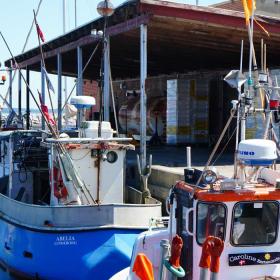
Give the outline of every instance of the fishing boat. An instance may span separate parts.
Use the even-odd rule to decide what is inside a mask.
[[[141,233],[134,246],[133,255],[130,267],[121,271],[112,278],[112,280],[125,279],[188,279],[200,280],[213,279],[242,280],[280,279],[280,247],[279,224],[280,182],[280,171],[275,169],[274,163],[277,158],[277,147],[274,141],[266,139],[247,139],[239,142],[238,147],[236,175],[231,178],[220,177],[212,168],[205,168],[203,172],[190,168],[185,169],[185,180],[177,182],[170,192],[169,201],[169,224],[167,229],[153,230]]]
[[[16,130],[0,132],[1,153],[0,184],[0,237],[2,241],[0,251],[0,266],[16,275],[28,279],[90,279],[107,280],[117,272],[129,265],[135,240],[138,235],[151,227],[151,217],[161,217],[161,203],[152,197],[147,187],[147,181],[151,167],[151,157],[148,165],[138,158],[138,168],[142,182],[142,189],[136,189],[125,185],[126,164],[125,160],[126,150],[134,150],[134,146],[128,143],[133,139],[114,136],[115,132],[108,121],[104,121],[101,109],[100,120],[85,120],[86,109],[95,106],[95,98],[88,96],[73,96],[70,103],[77,108],[78,130],[59,132],[55,118],[44,104],[40,94],[40,105],[27,83],[2,33],[0,33],[11,55],[15,66],[25,83],[48,129],[44,130]],[[99,10],[111,11],[107,1],[103,1],[98,5]],[[37,24],[38,41],[41,48],[41,33]],[[44,70],[48,91],[50,87],[46,71]],[[102,88],[109,82],[101,79]],[[44,57],[41,51],[43,65]],[[35,12],[34,19],[37,25]]]
[[[224,79],[228,84],[237,90],[238,99],[232,101],[232,108],[229,119],[216,144],[203,171],[192,168],[190,161],[185,171],[185,177],[183,181],[179,181],[172,187],[168,198],[169,218],[168,228],[150,230],[140,234],[135,243],[130,266],[113,276],[110,280],[123,280],[154,279],[165,280],[174,279],[197,280],[217,279],[230,280],[253,280],[280,279],[280,237],[279,233],[280,173],[275,164],[279,154],[279,142],[273,127],[279,126],[279,85],[272,85],[267,72],[263,67],[253,85],[252,73],[250,70],[247,78],[242,72],[242,54],[240,70],[232,70]],[[210,164],[217,149],[221,142],[226,131],[233,119],[237,119],[236,128],[236,147],[234,157],[234,175],[230,178],[220,176]],[[265,116],[265,127],[262,139],[246,139],[246,118],[257,111]],[[261,108],[256,108],[253,101],[254,92],[261,89],[265,93],[266,105]]]
[[[125,188],[125,155],[127,150],[135,148],[128,143],[129,138],[115,138],[109,122],[85,121],[79,131],[79,136],[71,138],[64,134],[56,138],[38,131],[27,131],[21,130],[0,132],[2,175],[0,179],[1,192],[0,197],[0,234],[2,242],[0,253],[1,265],[19,275],[36,279],[108,279],[121,268],[129,264],[133,246],[135,239],[140,232],[149,228],[149,218],[161,216],[161,204],[151,197],[143,197],[140,191],[130,187]],[[83,106],[93,101],[90,97],[76,97],[75,105]],[[102,133],[98,137],[98,129]]]

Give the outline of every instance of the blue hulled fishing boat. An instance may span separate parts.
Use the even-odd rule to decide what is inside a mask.
[[[25,279],[90,279],[107,280],[119,270],[129,265],[134,242],[139,233],[149,228],[151,217],[161,217],[161,204],[151,196],[147,188],[147,180],[146,163],[140,167],[140,160],[138,165],[143,184],[142,191],[125,185],[125,161],[126,151],[134,148],[129,142],[130,138],[113,137],[114,132],[109,121],[85,121],[85,109],[95,105],[95,98],[87,96],[75,96],[70,102],[78,108],[78,130],[64,133],[60,132],[53,117],[48,113],[48,109],[43,103],[39,104],[25,79],[2,34],[0,33],[10,52],[15,67],[25,82],[34,101],[37,105],[48,128],[47,131],[24,130],[0,131],[1,156],[0,179],[0,238],[2,242],[0,248],[0,265]],[[106,18],[111,12],[111,7],[107,1],[102,1],[98,7],[101,12],[108,13],[105,17],[104,35],[106,26]],[[37,28],[39,44],[41,36],[34,11],[34,17]],[[106,84],[103,73],[101,77],[101,92]],[[48,87],[48,92],[50,87],[46,71],[43,67]],[[105,36],[103,36],[103,47],[108,49]],[[104,58],[104,64],[109,61]],[[44,57],[41,52],[43,65]]]
[[[41,279],[107,279],[121,268],[127,266],[130,260],[133,244],[138,234],[142,231],[149,228],[150,217],[157,217],[161,215],[161,205],[151,197],[143,197],[143,193],[131,187],[125,187],[125,158],[126,150],[133,149],[133,145],[127,144],[128,138],[113,138],[110,124],[106,122],[101,122],[101,136],[97,137],[98,121],[88,121],[83,123],[84,128],[80,129],[80,134],[85,136],[72,138],[66,135],[62,135],[58,138],[53,138],[36,131],[9,131],[0,133],[2,175],[0,179],[0,237],[3,242],[0,251],[1,264],[8,269],[26,277]]]

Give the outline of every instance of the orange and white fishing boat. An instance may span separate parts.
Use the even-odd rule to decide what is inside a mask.
[[[135,244],[130,268],[122,271],[112,279],[189,279],[225,279],[229,280],[270,279],[279,279],[280,273],[280,243],[279,228],[280,172],[270,168],[277,156],[275,143],[270,140],[253,139],[240,141],[238,158],[239,166],[239,178],[219,178],[213,171],[209,169],[200,174],[197,170],[187,169],[185,181],[180,181],[173,187],[169,197],[170,209],[170,218],[168,228],[159,230],[152,229],[141,234]],[[150,270],[151,278],[141,277],[150,269],[146,262],[151,263]],[[200,176],[203,184],[198,185],[194,183]]]
[[[228,121],[203,171],[192,169],[190,162],[185,171],[185,181],[178,181],[171,190],[168,200],[169,204],[169,218],[168,227],[163,229],[153,228],[140,234],[135,243],[131,262],[131,266],[119,272],[110,280],[154,280],[184,279],[189,280],[249,280],[280,279],[280,238],[279,229],[280,191],[280,170],[276,170],[276,162],[279,153],[278,142],[274,128],[279,125],[279,87],[271,84],[266,73],[261,73],[254,85],[250,71],[247,79],[243,76],[241,65],[240,70],[233,70],[224,78],[228,84],[237,89],[238,95],[238,100],[232,102],[233,107]],[[226,178],[218,175],[210,164],[217,149],[230,123],[236,117],[237,122],[236,131],[236,145],[234,173],[232,178]],[[245,139],[246,117],[253,112],[263,112],[266,119],[263,139]],[[258,109],[253,107],[252,97],[257,88],[262,88],[265,93],[267,102],[265,108]],[[247,89],[242,93],[242,85],[247,81]]]

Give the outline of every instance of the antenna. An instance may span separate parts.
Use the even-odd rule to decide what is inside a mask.
[[[75,16],[75,28],[77,28],[77,0],[74,0],[74,4]]]

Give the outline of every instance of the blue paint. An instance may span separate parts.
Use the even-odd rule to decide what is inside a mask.
[[[245,163],[243,164],[254,166],[269,166],[273,164],[273,160],[265,160],[249,159],[243,159],[241,160]]]
[[[126,267],[129,266],[134,242],[140,231],[131,229],[101,229],[89,231],[62,233],[54,233],[36,232],[9,224],[0,219],[0,240],[2,241],[0,247],[0,260],[5,262],[8,266],[29,276],[38,276],[44,279],[57,279],[77,280],[81,279],[85,280],[90,279],[107,280],[117,272]],[[28,257],[24,256],[24,252],[32,253],[32,257]]]

